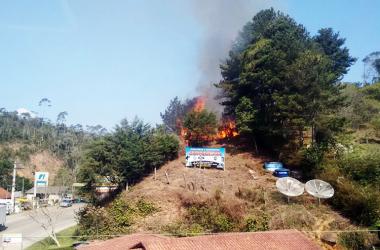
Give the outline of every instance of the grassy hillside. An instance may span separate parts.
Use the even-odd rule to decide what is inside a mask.
[[[277,178],[270,173],[264,171],[262,167],[265,159],[261,157],[255,157],[248,153],[238,153],[234,154],[226,153],[226,170],[190,168],[184,167],[184,156],[170,162],[157,170],[156,177],[152,174],[143,178],[143,180],[122,193],[116,204],[124,203],[124,209],[122,210],[124,214],[135,214],[136,210],[131,204],[137,204],[142,200],[155,208],[144,216],[130,216],[127,220],[127,232],[148,232],[181,235],[188,235],[229,231],[258,231],[294,228],[302,231],[327,249],[329,249],[328,245],[322,243],[321,239],[322,233],[316,231],[328,231],[357,229],[358,227],[332,209],[324,202],[318,206],[314,198],[306,194],[296,198],[291,198],[289,205],[286,198],[276,190],[275,183]],[[121,219],[114,214],[117,210],[114,202],[105,207],[106,212],[108,208],[109,217],[104,214],[104,221],[109,221],[111,217]],[[360,237],[371,237],[366,233]]]

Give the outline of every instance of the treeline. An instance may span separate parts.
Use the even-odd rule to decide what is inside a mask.
[[[68,126],[65,123],[67,112],[62,112],[58,114],[56,122],[55,124],[50,121],[40,117],[33,117],[28,113],[20,114],[16,112],[12,112],[6,111],[4,108],[0,110],[0,143],[5,144],[14,143],[16,142],[25,144],[20,153],[21,161],[27,161],[30,153],[43,150],[48,150],[55,155],[64,160],[68,168],[74,169],[78,163],[81,152],[81,146],[91,140],[107,133],[106,129],[99,125],[95,126],[88,126],[85,128],[79,124]]]
[[[83,190],[90,195],[93,201],[96,201],[95,192],[96,186],[106,184],[117,185],[120,191],[125,188],[127,182],[131,183],[139,180],[147,174],[153,171],[155,167],[159,167],[168,161],[174,159],[178,156],[179,144],[179,140],[175,134],[166,132],[164,128],[159,126],[154,128],[138,119],[136,119],[131,123],[124,119],[120,125],[116,126],[115,131],[95,140],[86,147],[79,174],[80,181],[87,183]]]
[[[94,139],[107,133],[106,129],[99,125],[95,126],[88,126],[85,128],[79,124],[68,126],[65,123],[68,112],[62,112],[58,114],[55,123],[41,117],[32,116],[30,113],[19,113],[15,111],[8,111],[3,108],[0,111],[0,144],[1,148],[0,167],[1,176],[0,185],[6,189],[11,185],[11,178],[13,167],[13,162],[17,161],[25,165],[30,164],[30,157],[32,154],[46,150],[64,162],[64,168],[60,169],[52,183],[58,185],[69,185],[74,182],[76,172],[82,153],[82,146]],[[17,185],[17,191],[23,188],[19,184],[24,178],[24,189],[26,190],[31,187],[32,180],[18,176],[16,179]],[[17,144],[22,147],[12,147],[11,144]]]
[[[380,169],[379,159],[374,152],[380,152],[378,136],[380,122],[379,111],[380,83],[368,86],[367,82],[360,84],[345,84],[340,81],[356,59],[351,56],[348,49],[344,47],[345,39],[330,28],[320,29],[316,35],[310,36],[305,27],[283,13],[268,9],[260,12],[244,26],[221,69],[223,79],[215,86],[221,90],[221,100],[226,114],[235,118],[237,127],[241,136],[260,149],[269,150],[273,155],[290,167],[302,170],[305,179],[320,177],[330,182],[336,190],[335,197],[330,200],[331,204],[359,223],[371,225],[380,220],[380,201],[379,197]],[[376,53],[372,53],[370,66],[377,71],[379,60],[375,59]],[[379,78],[371,77],[373,81]]]

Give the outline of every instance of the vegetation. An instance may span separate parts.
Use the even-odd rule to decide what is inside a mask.
[[[151,172],[155,167],[159,167],[168,161],[176,158],[179,150],[179,142],[176,136],[168,133],[163,129],[159,127],[154,129],[140,120],[136,119],[130,124],[127,120],[123,120],[120,125],[116,127],[115,132],[96,140],[89,144],[85,152],[84,157],[79,173],[79,177],[81,181],[87,183],[83,190],[91,196],[92,201],[96,201],[95,191],[96,185],[100,185],[104,182],[118,186],[119,190],[124,188],[127,182],[138,181],[145,175]]]
[[[311,35],[304,26],[286,14],[269,9],[258,12],[243,28],[224,62],[220,65],[222,80],[214,86],[220,91],[220,100],[224,108],[223,117],[235,122],[240,138],[283,162],[291,168],[301,170],[303,179],[320,178],[332,184],[336,195],[328,201],[331,206],[360,226],[373,226],[380,221],[380,82],[380,51],[373,52],[363,59],[365,70],[363,83],[343,83],[342,79],[356,59],[351,56],[343,38],[331,28],[322,28],[315,35]],[[39,117],[0,110],[0,142],[3,146],[0,153],[0,186],[7,188],[10,183],[14,160],[28,161],[31,154],[46,149],[64,161],[66,168],[60,169],[54,181],[57,185],[69,185],[76,179],[86,184],[82,191],[91,198],[92,203],[78,213],[79,232],[89,238],[98,238],[129,232],[135,221],[157,212],[157,207],[152,203],[141,199],[135,202],[128,202],[121,196],[114,199],[99,201],[95,188],[104,185],[116,186],[116,195],[129,183],[138,181],[167,162],[176,158],[180,147],[179,136],[183,136],[191,146],[203,146],[215,138],[218,126],[217,115],[205,109],[195,109],[197,98],[182,101],[176,96],[161,116],[164,125],[153,127],[136,118],[132,123],[124,119],[110,134],[100,125],[84,129],[81,125],[66,126],[67,111],[59,113],[55,123]],[[182,204],[185,209],[185,217],[166,227],[166,231],[180,236],[207,232],[258,231],[292,228],[310,230],[317,220],[306,205],[285,205],[279,202],[268,206],[265,189],[239,188],[234,197],[225,198],[218,190],[212,198],[182,198]],[[339,244],[348,249],[367,249],[371,244],[367,234],[355,232],[339,234]],[[38,105],[42,108],[51,106],[51,101],[44,97]],[[7,146],[11,143],[22,143],[17,150]],[[24,179],[25,190],[31,186],[31,180]],[[17,177],[17,191],[21,188],[21,178]]]
[[[236,118],[238,129],[243,131],[246,135],[254,138],[263,146],[273,148],[278,151],[284,150],[285,146],[290,146],[293,151],[302,148],[304,141],[304,131],[311,129],[313,143],[330,143],[332,133],[339,131],[343,124],[337,113],[339,109],[343,104],[343,99],[339,94],[342,87],[339,81],[355,59],[350,56],[347,48],[343,47],[345,41],[330,29],[321,29],[316,36],[310,37],[305,28],[283,13],[270,9],[259,12],[244,28],[225,63],[221,65],[223,80],[216,85],[223,93],[225,112]]]
[[[123,197],[118,197],[111,202],[107,207],[98,207],[90,205],[85,207],[78,212],[79,233],[86,239],[102,239],[111,237],[111,236],[129,232],[130,228],[136,220],[143,218],[156,212],[158,209],[154,204],[141,198],[141,199],[134,203],[127,203]]]
[[[380,150],[379,139],[380,83],[366,84],[343,84],[341,80],[355,60],[344,45],[345,39],[329,28],[322,28],[315,36],[311,36],[302,25],[283,13],[269,9],[259,12],[250,22],[245,25],[225,61],[221,66],[223,80],[216,85],[222,92],[221,100],[225,108],[225,113],[235,118],[237,127],[241,135],[263,148],[271,150],[273,155],[292,167],[302,169],[305,179],[317,177],[325,179],[333,185],[336,191],[335,198],[330,200],[331,204],[358,223],[365,225],[371,225],[380,219],[380,203],[378,197],[380,179],[379,174],[380,166],[376,152]],[[378,53],[374,52],[365,59],[376,74],[378,58]],[[370,151],[371,146],[375,151]]]
[[[190,145],[195,146],[199,146],[203,145],[212,140],[215,135],[217,131],[218,124],[216,116],[213,112],[209,112],[209,111],[205,109],[200,111],[191,111],[186,114],[184,118],[184,128],[186,131],[185,139],[188,140]]]
[[[76,242],[78,242],[78,229],[77,225],[72,227],[68,228],[57,233],[57,237],[58,237],[61,244],[61,247],[57,247],[53,240],[49,237],[35,243],[26,249],[29,250],[52,249],[67,250],[75,249],[71,246]]]
[[[10,190],[12,182],[12,178],[14,165],[14,160],[21,151],[22,153],[23,147],[22,149],[15,152],[12,149],[8,148],[4,148],[4,149],[0,151],[0,187]],[[30,179],[23,177],[21,177],[17,175],[16,178],[16,191],[20,191],[25,190],[25,191],[33,187],[33,183]]]
[[[170,102],[167,108],[164,113],[160,113],[163,123],[166,129],[171,132],[175,133],[178,135],[180,135],[185,115],[191,110],[193,106],[196,101],[196,98],[190,99],[184,100],[186,101],[181,102],[178,97],[174,97]]]
[[[70,172],[69,176],[75,176],[79,161],[82,155],[82,146],[96,138],[105,135],[106,131],[101,125],[89,126],[85,129],[79,124],[68,126],[65,123],[67,112],[63,112],[59,113],[55,124],[45,118],[32,116],[30,113],[24,113],[10,112],[2,108],[0,111],[0,142],[2,146],[0,164],[0,171],[5,171],[3,177],[0,181],[1,186],[5,188],[7,185],[11,185],[10,174],[12,174],[13,164],[15,160],[19,161],[23,164],[28,164],[32,154],[46,150],[58,158],[64,161],[65,172]],[[51,106],[51,101],[44,97],[38,104],[42,108]],[[76,179],[71,177],[71,181],[62,183],[62,177],[59,182],[55,181],[56,184],[62,185],[69,185]],[[16,178],[17,190],[21,190],[22,178]],[[25,178],[24,183],[25,190],[31,188],[31,182]],[[8,146],[12,144],[22,145],[14,149]]]
[[[234,232],[250,232],[285,229],[311,230],[314,228],[316,221],[315,217],[307,208],[302,205],[289,205],[284,201],[271,201],[271,204],[266,204],[267,200],[262,198],[262,190],[241,189],[236,194],[239,199],[228,197],[217,191],[213,197],[209,198],[203,198],[196,195],[192,196],[181,196],[182,206],[187,210],[182,219],[174,223],[167,225],[164,230],[174,235],[183,236],[203,233]]]
[[[373,249],[372,244],[373,246],[373,239],[372,235],[367,232],[343,232],[345,233],[340,233],[339,236],[338,241],[340,245],[344,247],[344,249],[351,250],[368,250]]]

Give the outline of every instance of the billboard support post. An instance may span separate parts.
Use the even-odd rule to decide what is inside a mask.
[[[49,173],[47,172],[35,172],[34,185],[34,203],[37,204],[37,187],[45,187],[45,199],[46,197],[46,193],[48,185],[48,181]]]

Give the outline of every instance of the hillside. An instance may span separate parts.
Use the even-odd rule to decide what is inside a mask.
[[[23,142],[19,142],[17,143],[4,143],[0,145],[0,151],[5,152],[9,152],[14,155],[18,155],[19,163],[20,163],[19,168],[21,168],[17,170],[17,175],[21,177],[25,177],[33,181],[33,172],[38,171],[45,171],[49,172],[49,180],[53,186],[53,181],[61,168],[64,166],[64,161],[47,150],[45,149],[40,150],[27,144]]]
[[[150,216],[136,222],[132,227],[132,231],[141,232],[168,232],[167,227],[177,223],[186,217],[187,211],[184,204],[209,198],[215,199],[216,193],[221,191],[221,200],[236,208],[244,211],[244,217],[261,216],[263,211],[269,219],[267,230],[294,228],[305,231],[307,235],[322,244],[320,240],[321,233],[310,231],[338,230],[354,228],[347,220],[324,204],[317,206],[314,198],[305,194],[291,200],[289,205],[283,196],[276,191],[275,184],[276,178],[262,169],[264,158],[252,156],[248,153],[226,154],[226,170],[190,168],[185,167],[183,157],[170,162],[157,170],[155,181],[154,174],[147,176],[140,182],[121,195],[128,201],[136,201],[142,197],[159,207],[159,211]],[[165,172],[170,179],[168,184]],[[187,187],[185,189],[185,177]],[[323,246],[328,249],[327,245]]]
[[[18,171],[19,175],[22,176],[26,177],[30,179],[33,179],[33,172],[36,171],[44,171],[49,172],[49,179],[53,185],[53,181],[61,168],[64,166],[64,162],[60,159],[53,155],[47,151],[41,151],[43,152],[38,152],[31,155],[30,156],[30,161],[25,164],[25,168]]]

